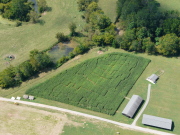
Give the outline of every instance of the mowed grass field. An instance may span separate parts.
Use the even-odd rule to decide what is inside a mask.
[[[163,10],[178,10],[180,13],[180,0],[155,0],[161,4],[161,7],[159,7]]]
[[[20,104],[21,105],[15,105],[11,103],[5,102],[0,102],[0,122],[1,120],[0,129],[0,134],[3,135],[7,135],[11,134],[16,135],[25,135],[23,134],[30,135],[61,135],[59,134],[66,135],[85,135],[83,134],[90,135],[116,135],[116,132],[120,132],[120,134],[125,135],[129,134],[132,135],[145,135],[145,133],[142,133],[134,131],[130,131],[126,129],[123,129],[117,126],[95,120],[89,119],[82,117],[75,116],[57,111],[45,110],[41,108],[34,108]]]
[[[127,94],[146,67],[149,64],[150,60],[139,57],[125,53],[111,53],[103,56],[91,59],[84,62],[53,77],[52,78],[29,89],[26,93],[30,95],[35,95],[33,96],[44,98],[61,102],[73,105],[87,109],[112,115],[114,115],[122,102]]]
[[[47,4],[52,10],[47,12],[40,18],[41,22],[42,23],[32,24],[28,24],[26,23],[19,27],[11,26],[10,22],[1,18],[0,19],[0,35],[1,39],[0,46],[0,71],[5,68],[9,65],[4,59],[5,57],[9,55],[14,55],[16,59],[9,63],[15,65],[19,64],[29,58],[29,53],[31,50],[36,49],[42,50],[47,48],[57,41],[55,37],[57,32],[62,32],[66,34],[69,34],[69,29],[68,27],[71,22],[75,22],[77,25],[77,31],[81,30],[84,23],[81,17],[81,13],[78,10],[77,5],[77,1],[75,0],[47,0]]]
[[[99,3],[100,8],[101,7],[105,14],[106,15],[110,18],[113,23],[115,22],[116,16],[116,4],[117,0],[99,0],[98,5]]]
[[[160,56],[153,56],[145,54],[135,54],[141,56],[145,58],[151,59],[151,62],[131,90],[127,96],[129,99],[133,94],[137,94],[146,99],[148,82],[145,79],[153,73],[157,72],[160,69],[164,70],[165,72],[159,79],[157,84],[152,86],[150,102],[147,107],[145,111],[146,114],[173,119],[175,126],[173,131],[162,130],[162,131],[169,132],[177,134],[180,134],[180,124],[179,105],[180,99],[179,101],[180,90],[179,92],[180,84],[180,78],[179,80],[180,72],[178,68],[180,65],[180,59],[174,58],[168,58]],[[9,97],[14,96],[22,96],[25,92],[28,89],[34,85],[41,83],[55,75],[86,60],[90,58],[98,57],[100,55],[96,53],[98,50],[96,47],[87,54],[81,56],[81,55],[70,61],[65,64],[61,67],[55,71],[54,70],[46,72],[41,73],[38,77],[33,78],[33,79],[23,83],[20,87],[18,87],[6,90],[0,90],[0,96],[11,98]],[[66,108],[95,115],[110,119],[127,123],[131,123],[133,120],[127,118],[121,114],[122,111],[129,100],[126,98],[117,112],[116,115],[112,116],[107,115],[80,108],[66,104],[40,98],[38,98],[32,102],[37,102],[57,106]],[[157,0],[161,3],[162,7],[164,2],[167,7],[165,10],[169,9],[170,10],[175,9],[180,9],[179,7],[178,0],[174,0],[174,2],[166,0]],[[0,32],[3,29],[17,29],[13,27],[6,25],[0,25]],[[122,50],[118,50],[110,48],[109,51],[105,52],[104,54],[112,52],[125,52]],[[137,125],[158,130],[161,130],[153,127],[145,126],[141,125],[142,116]],[[72,134],[74,130],[79,130],[67,125],[68,130],[72,129]],[[58,5],[53,4],[51,0],[47,2],[55,6],[60,10]],[[43,16],[45,18],[50,12]],[[4,68],[3,63],[0,68]],[[53,34],[54,42],[56,40]],[[109,8],[109,12],[113,10]],[[45,48],[50,44],[46,44]],[[61,2],[56,0],[56,3]],[[15,64],[19,63],[16,60]],[[74,4],[74,8],[76,12],[75,6]],[[28,56],[28,54],[22,54]],[[37,26],[40,28],[41,25]],[[6,54],[5,52],[1,54]],[[70,2],[67,4],[71,4]],[[0,61],[4,62],[3,60]],[[134,132],[130,133],[133,134]],[[65,2],[67,1],[62,1]],[[67,31],[68,33],[68,28]],[[1,49],[2,50],[5,48]]]
[[[129,98],[134,94],[140,95],[144,99],[146,100],[148,84],[150,84],[145,79],[152,74],[160,70],[164,70],[164,74],[161,76],[156,85],[152,85],[150,101],[144,113],[147,114],[171,119],[174,121],[175,127],[173,131],[162,130],[162,131],[175,133],[176,134],[180,134],[180,125],[179,104],[179,100],[180,90],[179,92],[180,84],[180,78],[179,80],[180,72],[178,68],[180,65],[180,58],[167,58],[162,56],[158,56],[143,54],[134,54],[151,60],[150,64],[147,67],[129,92],[129,93],[114,116],[110,116],[105,114],[92,111],[80,108],[70,105],[54,101],[41,98],[38,98],[32,102],[42,103],[65,108],[86,113],[122,122],[131,124],[133,120],[126,117],[121,114],[122,111],[128,102],[130,100],[126,99]],[[46,73],[41,73],[38,78],[33,79],[23,83],[20,87],[12,89],[4,90],[0,90],[0,94],[1,96],[9,98],[13,96],[22,96],[26,90],[33,86],[43,82],[48,79],[67,69],[76,65],[88,59],[98,57],[105,54],[113,52],[125,52],[124,50],[109,48],[108,51],[101,55],[97,53],[98,49],[99,48],[95,48],[91,50],[86,54],[78,56],[66,63],[61,67],[54,71],[54,70],[50,71]],[[138,126],[143,126],[141,123],[141,117],[138,122]],[[161,129],[145,126],[145,127],[154,129],[161,130]]]

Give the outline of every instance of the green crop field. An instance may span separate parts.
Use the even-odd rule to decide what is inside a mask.
[[[81,14],[78,10],[77,5],[77,1],[75,0],[55,0],[51,1],[47,0],[47,4],[52,10],[44,13],[40,19],[41,23],[34,24],[28,23],[23,23],[23,25],[19,27],[14,27],[14,23],[0,17],[0,34],[1,38],[0,47],[0,71],[10,65],[16,65],[21,63],[29,58],[29,52],[34,49],[38,49],[41,50],[46,49],[56,42],[57,40],[55,36],[57,32],[62,32],[66,34],[69,34],[69,30],[68,26],[71,22],[75,22],[77,25],[77,31],[83,30],[82,29],[82,25],[83,27],[84,22],[81,17],[82,12]],[[9,62],[3,59],[9,55],[14,55],[15,59],[9,63]]]
[[[59,74],[56,76],[36,86],[29,89],[26,93],[39,97],[62,102],[69,104],[96,111],[112,115],[114,115],[119,106],[125,97],[136,81],[142,73],[150,61],[150,60],[144,58],[122,53],[112,53],[100,57],[88,60]]]

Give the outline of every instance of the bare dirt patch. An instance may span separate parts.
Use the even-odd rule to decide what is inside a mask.
[[[46,15],[47,13],[48,12],[43,12],[42,15]]]
[[[76,126],[82,126],[82,124],[80,123],[75,122],[69,119],[68,118],[66,114],[57,113],[53,113],[42,110],[37,109],[25,106],[20,105],[16,105],[4,102],[0,102],[0,122],[1,120],[0,129],[0,135],[22,135],[26,134],[27,135],[31,134],[44,135],[56,135],[62,133],[65,124]]]
[[[103,51],[99,51],[96,53],[100,54],[103,54]]]
[[[120,30],[118,34],[120,35],[118,36],[123,36],[124,32],[123,30]]]

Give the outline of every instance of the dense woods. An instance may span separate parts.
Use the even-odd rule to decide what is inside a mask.
[[[101,8],[98,5],[97,0],[88,0],[88,2],[85,0],[78,0],[78,3],[79,11],[83,12],[82,18],[86,21],[86,24],[84,28],[84,31],[87,32],[87,37],[84,43],[85,45],[98,46],[104,46],[111,45],[115,37],[116,32],[115,31],[115,26],[111,21],[109,17],[105,15]]]
[[[0,13],[2,16],[2,17],[13,20],[26,21],[32,20],[30,21],[34,23],[37,22],[37,18],[39,17],[38,13],[35,12],[33,8],[33,4],[35,3],[29,2],[27,1],[29,0],[0,0]],[[38,0],[38,2],[39,12],[41,13],[47,10],[47,7],[46,0]]]
[[[30,3],[27,2],[27,0],[1,0],[0,3],[0,12],[4,18],[12,19],[13,20],[28,21],[29,19],[28,14],[30,11],[31,10]]]
[[[179,55],[180,51],[180,40],[179,36],[180,30],[180,22],[179,13],[176,11],[169,11],[163,12],[159,10],[159,6],[161,5],[154,0],[118,0],[117,5],[117,20],[121,25],[121,29],[125,30],[125,34],[120,38],[118,42],[121,48],[126,50],[133,51],[142,52],[146,52],[151,54],[158,53],[166,56]]]

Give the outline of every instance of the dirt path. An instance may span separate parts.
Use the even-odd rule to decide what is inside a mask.
[[[103,118],[87,114],[83,113],[70,110],[62,108],[60,108],[52,106],[36,103],[24,101],[13,100],[5,98],[0,97],[0,101],[4,101],[15,102],[23,104],[30,105],[38,107],[46,108],[60,111],[68,113],[75,115],[77,115],[90,118],[106,122],[114,124],[119,126],[123,128],[126,128],[130,130],[134,130],[142,132],[154,134],[161,135],[175,135],[173,134],[164,132],[150,129],[146,128],[144,128],[136,126],[131,125],[118,122]]]
[[[136,117],[131,125],[134,126],[135,126],[137,121],[147,106],[149,102],[150,96],[151,84],[148,84],[148,88],[147,97],[146,101],[143,107]]]

